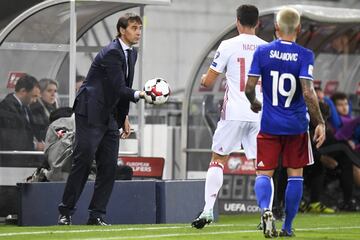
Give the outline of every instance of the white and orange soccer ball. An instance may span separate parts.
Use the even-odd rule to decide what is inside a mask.
[[[146,102],[156,105],[164,104],[168,101],[170,94],[170,89],[169,85],[164,79],[160,78],[149,79],[145,84],[144,89],[145,93],[146,92],[145,96]]]

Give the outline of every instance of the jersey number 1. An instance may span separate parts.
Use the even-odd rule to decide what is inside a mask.
[[[240,92],[244,92],[245,91],[246,81],[245,64],[245,58],[237,58],[237,62],[239,62],[240,70]],[[261,85],[261,81],[259,80],[257,85]],[[261,92],[261,89],[260,90]]]
[[[245,83],[246,85],[245,80],[246,76],[245,75],[245,58],[238,58],[237,61],[239,62],[240,68],[240,92],[244,92],[245,90]]]
[[[277,71],[271,71],[270,74],[272,77],[272,105],[274,106],[278,106],[278,91],[282,96],[287,97],[287,98],[285,102],[285,108],[291,107],[290,106],[291,102],[296,90],[296,79],[293,74],[288,73],[284,73],[279,76],[279,72]],[[284,86],[285,80],[290,80],[290,87],[289,91],[285,91]]]

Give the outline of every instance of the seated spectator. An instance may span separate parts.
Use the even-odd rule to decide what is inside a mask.
[[[30,107],[32,114],[34,122],[33,124],[34,132],[36,136],[39,140],[44,141],[45,139],[47,129],[50,123],[49,121],[50,113],[58,108],[57,99],[57,94],[58,84],[55,80],[49,79],[41,79],[39,82],[41,96],[36,103],[31,104]]]
[[[49,119],[50,124],[48,128],[46,136],[44,153],[45,157],[41,167],[40,167],[30,176],[25,180],[28,182],[36,182],[59,181],[65,181],[71,168],[72,158],[72,146],[75,129],[75,120],[71,117],[73,113],[72,108],[68,107],[62,107],[64,108],[59,108],[51,112]]]
[[[72,160],[73,144],[75,133],[75,120],[72,116],[73,114],[72,108],[68,107],[62,107],[51,112],[49,120],[50,122],[46,135],[45,146],[45,158],[43,164],[32,175],[27,178],[27,182],[66,181],[67,178],[71,169]],[[132,168],[124,165],[119,160],[116,172],[116,180],[131,180],[133,175]],[[90,170],[89,180],[95,180],[96,174],[96,166],[94,162]]]
[[[357,206],[353,201],[353,193],[354,181],[357,186],[360,186],[360,154],[354,151],[346,140],[337,138],[333,129],[340,129],[342,126],[341,115],[348,116],[350,112],[349,104],[347,104],[346,95],[341,93],[334,94],[333,98],[338,104],[338,108],[336,108],[334,102],[328,98],[324,96],[323,91],[319,88],[316,90],[322,109],[326,108],[330,108],[329,115],[330,115],[329,120],[332,127],[327,129],[326,136],[326,140],[323,145],[319,150],[321,154],[322,165],[326,167],[326,172],[333,177],[338,177],[340,181],[340,185],[343,192],[343,203],[339,208],[343,210],[356,210]],[[342,99],[339,104],[338,99]]]
[[[0,150],[26,150],[31,151],[36,150],[41,151],[44,149],[44,145],[40,140],[36,139],[32,128],[33,120],[29,106],[32,103],[36,102],[40,94],[39,82],[32,76],[26,74],[20,78],[16,84],[14,93],[8,94],[0,103]]]
[[[331,130],[326,131],[326,140],[323,145],[319,150],[322,158],[327,158],[327,164],[322,160],[323,165],[328,166],[327,171],[328,175],[332,175],[332,178],[338,178],[340,182],[340,186],[343,193],[343,202],[339,205],[339,209],[345,211],[357,211],[357,206],[353,198],[354,179],[353,170],[354,167],[359,168],[354,165],[354,162],[360,162],[359,157],[355,155],[351,148],[349,147],[347,143],[342,141],[338,141],[334,136]]]
[[[66,181],[68,175],[70,171],[72,162],[73,142],[75,134],[75,121],[74,117],[71,117],[73,113],[72,109],[68,107],[60,108],[56,110],[50,115],[51,123],[46,133],[45,158],[49,167],[45,174],[47,180],[52,181]]]
[[[328,176],[339,180],[343,198],[341,202],[334,198],[336,206],[343,211],[358,211],[360,208],[353,197],[354,181],[360,178],[355,176],[355,170],[353,175],[353,169],[359,169],[356,165],[357,163],[360,167],[360,155],[351,149],[346,141],[340,141],[335,138],[332,130],[328,128],[326,132],[326,140],[320,149],[317,149],[312,142],[312,147],[314,159],[314,164],[305,168],[304,169],[304,178],[305,190],[310,194],[305,194],[305,198],[300,205],[300,211],[316,213],[326,213],[330,214],[335,212],[335,209],[328,206],[323,203],[330,203],[329,199],[325,199],[325,186],[328,182],[326,180]],[[281,204],[283,200],[284,189],[281,182],[281,177],[285,171],[281,170],[275,190],[276,190],[273,207],[273,212],[277,219],[281,219],[283,214],[282,210],[283,206]],[[316,88],[316,90],[319,100],[320,109],[324,118],[327,119],[331,113],[328,105],[327,104],[327,100],[331,100],[326,98],[320,88]],[[310,122],[310,134],[313,134],[314,128]],[[286,177],[284,178],[286,186]],[[360,171],[358,172],[360,177]]]
[[[352,149],[360,153],[360,117],[354,118],[351,115],[350,110],[350,106],[346,94],[338,92],[333,95],[331,99],[335,106],[338,115],[340,120],[340,126],[334,126],[336,131],[335,132],[335,139],[347,141]]]
[[[356,153],[352,153],[357,155],[357,158],[360,158],[360,117],[353,118],[351,115],[351,105],[348,100],[348,99],[344,93],[336,93],[332,96],[330,104],[334,104],[334,110],[332,110],[336,113],[332,115],[332,125],[335,129],[335,138],[341,141],[346,141],[351,148]],[[353,170],[354,180],[357,186],[360,186],[360,164],[357,164],[357,166],[354,165]]]
[[[324,190],[325,168],[322,161],[325,157],[319,151],[315,146],[315,145],[312,141],[312,147],[314,162],[314,164],[304,168],[304,181],[305,185],[309,190],[309,200],[307,204],[302,203],[300,209],[303,211],[315,213],[326,213],[328,214],[335,213],[334,209],[327,206],[322,202],[324,202],[322,198]],[[320,109],[324,119],[327,119],[329,116],[329,109],[326,104],[319,99],[319,103]],[[314,126],[310,123],[310,130],[311,140],[315,130]]]

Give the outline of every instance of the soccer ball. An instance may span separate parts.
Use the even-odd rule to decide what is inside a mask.
[[[170,95],[170,90],[169,86],[167,82],[161,78],[156,78],[148,80],[145,84],[144,89],[145,93],[146,92],[145,96],[146,102],[156,105],[158,105],[166,103]]]
[[[232,155],[229,159],[227,164],[228,164],[229,171],[230,170],[234,171],[239,169],[241,166],[242,162],[240,158],[238,157],[232,157]]]

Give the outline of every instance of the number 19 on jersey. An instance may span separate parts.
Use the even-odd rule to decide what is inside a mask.
[[[278,106],[278,93],[283,96],[286,97],[285,106],[283,107],[287,108],[290,107],[291,102],[296,91],[296,79],[293,74],[287,73],[282,73],[279,77],[279,72],[277,71],[271,71],[270,74],[272,77],[272,105],[274,106]],[[287,92],[284,87],[285,83],[285,79],[290,81],[290,88]]]

